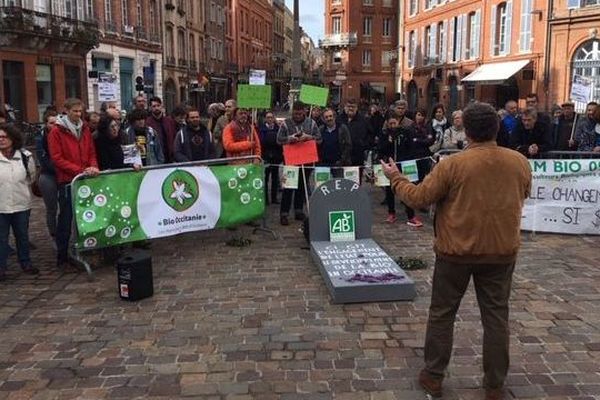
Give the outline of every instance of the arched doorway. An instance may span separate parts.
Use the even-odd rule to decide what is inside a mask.
[[[449,109],[450,113],[451,113],[459,108],[459,99],[458,82],[456,76],[452,75],[448,77],[449,97]]]
[[[590,79],[591,83],[591,99],[597,101],[600,97],[600,39],[593,39],[582,44],[576,51],[573,57],[572,64],[572,75],[579,75]],[[584,109],[586,103],[576,102],[576,109]]]
[[[164,90],[164,106],[167,114],[170,114],[176,104],[177,100],[177,90],[174,80],[169,78],[165,83]]]
[[[438,103],[439,103],[439,89],[435,79],[431,78],[433,79],[430,79],[427,88],[427,99],[428,103],[427,105],[428,113],[430,113],[434,106]]]
[[[411,80],[408,86],[408,102],[409,110],[414,111],[417,109],[418,103],[418,88],[416,82],[413,80]]]
[[[508,79],[502,84],[497,86],[496,95],[496,106],[503,109],[507,101],[513,100],[518,102],[519,97],[519,89],[517,81],[514,76]]]

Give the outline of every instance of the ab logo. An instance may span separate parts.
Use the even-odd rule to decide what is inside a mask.
[[[176,170],[168,175],[164,181],[162,187],[162,195],[163,199],[167,205],[177,212],[181,212],[186,210],[193,206],[198,199],[199,195],[199,186],[195,177],[190,173],[184,170]]]
[[[329,221],[330,241],[334,242],[337,241],[355,241],[355,222],[354,211],[333,211],[329,213]]]

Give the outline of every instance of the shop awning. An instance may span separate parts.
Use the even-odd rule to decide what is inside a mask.
[[[514,75],[526,66],[531,60],[520,60],[518,61],[514,61],[484,64],[478,67],[472,72],[464,78],[463,77],[462,82],[469,82],[483,84],[499,84],[503,82]]]

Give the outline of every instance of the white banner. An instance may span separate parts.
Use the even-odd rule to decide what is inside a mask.
[[[550,232],[555,233],[600,235],[600,160],[586,159],[579,160],[530,160],[533,176],[533,181],[531,194],[524,207],[521,228],[527,231]]]

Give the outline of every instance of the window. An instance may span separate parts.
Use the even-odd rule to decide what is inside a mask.
[[[465,58],[470,59],[474,59],[479,57],[480,38],[481,34],[480,29],[480,17],[481,13],[479,9],[475,12],[468,13],[467,20],[467,34],[466,53]]]
[[[492,55],[506,55],[510,53],[511,32],[512,32],[511,26],[512,12],[512,1],[504,2],[492,7],[492,39],[491,43],[492,47],[491,51]]]
[[[223,25],[223,19],[222,17],[223,13],[223,9],[221,6],[217,6],[217,12],[216,19],[218,27]]]
[[[392,50],[383,50],[381,56],[381,61],[382,69],[388,69],[391,67],[392,61],[395,57],[394,51]]]
[[[195,62],[196,60],[196,53],[195,36],[192,34],[190,34],[189,37],[189,57],[192,62]]]
[[[453,17],[450,22],[452,34],[452,42],[451,61],[456,62],[461,59],[462,39],[462,29],[463,15],[458,15],[460,16]]]
[[[532,18],[533,0],[521,0],[521,19],[520,23],[519,52],[531,52],[532,36]]]
[[[171,58],[167,62],[171,61],[175,58],[174,51],[174,38],[173,29],[170,25],[166,27],[165,42],[166,50],[165,52],[168,59]]]
[[[409,15],[412,16],[416,14],[417,14],[419,5],[419,0],[409,0]]]
[[[157,14],[158,16],[157,9],[156,10],[157,5],[155,0],[151,0],[149,9],[150,29],[153,35],[156,35],[159,25],[157,19]]]
[[[363,67],[369,67],[371,66],[372,58],[372,51],[367,49],[368,50],[363,50],[362,59],[362,63]]]
[[[333,5],[340,5],[342,2],[342,0],[332,0],[331,3]]]
[[[438,4],[439,3],[438,0],[425,0],[426,4],[426,10],[428,10],[432,8]]]
[[[372,6],[373,4],[373,0],[363,0],[363,5]]]
[[[389,18],[384,18],[383,21],[383,31],[382,35],[385,37],[390,37],[391,35],[391,19]]]
[[[365,17],[363,20],[363,35],[366,36],[371,36],[372,34],[372,17]]]
[[[342,55],[341,51],[335,51],[332,55],[332,63],[335,64],[340,64],[342,61]]]
[[[428,65],[430,62],[431,51],[432,35],[431,26],[430,26],[425,27],[424,41],[425,39],[424,54],[424,65]]]
[[[332,17],[332,33],[335,34],[339,34],[342,32],[342,28],[341,17],[337,16],[336,17]]]
[[[87,0],[86,5],[87,5],[86,10],[86,18],[89,20],[93,20],[94,18],[94,0]]]
[[[177,36],[178,44],[178,53],[179,51],[178,57],[183,60],[187,59],[186,58],[186,54],[185,37],[184,31],[180,29],[179,31],[178,29],[178,38]]]
[[[600,0],[568,0],[568,8],[577,8],[591,6],[600,5]]]
[[[123,26],[127,26],[130,25],[129,22],[128,8],[129,4],[128,5],[129,1],[127,0],[121,0],[121,4],[122,22]]]
[[[65,94],[67,98],[81,98],[81,81],[80,68],[77,66],[73,66],[65,65]]]
[[[211,22],[215,22],[216,20],[216,4],[213,2],[211,2],[210,7],[210,20]],[[243,24],[241,30],[243,31]],[[242,20],[243,22],[243,17]]]
[[[143,26],[143,16],[142,9],[141,0],[136,0],[136,25],[140,27]]]
[[[446,22],[439,22],[437,26],[436,50],[437,62],[444,62],[445,60],[444,54],[447,43],[446,40]]]
[[[36,78],[37,88],[38,106],[38,110],[39,120],[42,120],[43,114],[48,106],[53,103],[53,93],[52,72],[52,68],[50,65],[36,64]]]
[[[111,0],[104,0],[104,10],[105,22],[107,25],[112,24],[112,11]]]
[[[408,66],[411,68],[415,66],[415,60],[417,41],[417,34],[414,30],[409,33],[408,42]]]

